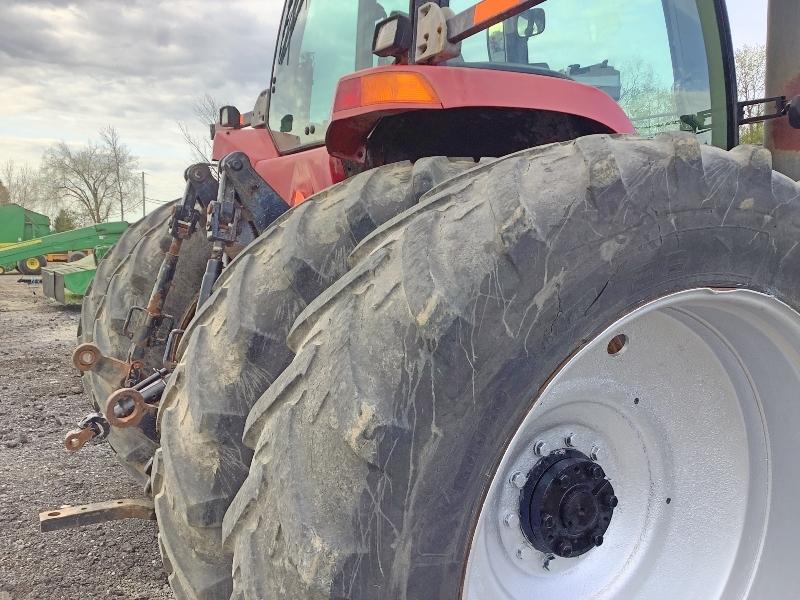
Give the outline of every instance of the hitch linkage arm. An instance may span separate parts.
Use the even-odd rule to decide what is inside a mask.
[[[147,307],[131,307],[123,330],[132,340],[127,361],[139,360],[144,356],[145,350],[153,344],[165,341],[168,334],[172,329],[175,320],[172,316],[163,314],[163,309],[173,282],[183,241],[193,234],[204,217],[203,213],[195,207],[199,204],[204,211],[217,195],[218,185],[207,164],[201,163],[188,167],[184,175],[186,182],[184,195],[174,208],[169,224],[169,231],[171,242],[162,262]],[[130,377],[127,385],[136,385],[138,377]]]
[[[290,208],[280,196],[253,168],[246,154],[237,151],[226,155],[219,163],[220,180],[217,200],[212,203],[209,210],[210,216],[207,226],[207,236],[213,243],[212,250],[202,282],[198,303],[198,307],[203,305],[210,295],[214,284],[222,272],[225,247],[242,238],[253,239],[262,234],[269,225]],[[242,227],[246,225],[250,228],[249,235],[243,235]]]
[[[176,203],[169,225],[171,242],[163,260],[146,307],[131,307],[123,329],[131,341],[127,362],[102,357],[94,346],[85,344],[77,349],[75,354],[76,366],[86,371],[105,360],[113,374],[122,378],[122,386],[108,398],[104,419],[113,427],[136,427],[147,413],[155,410],[175,364],[178,346],[184,333],[183,329],[173,329],[174,317],[162,313],[174,278],[183,241],[193,234],[206,215],[207,236],[213,245],[199,292],[198,308],[207,300],[228,256],[225,251],[234,245],[243,246],[260,235],[272,222],[289,209],[289,205],[254,170],[247,156],[241,152],[232,152],[219,162],[219,183],[214,179],[207,164],[195,164],[185,171],[186,187],[182,199]],[[147,377],[141,364],[148,346],[166,342],[162,368]],[[90,433],[82,433],[81,442],[89,441]],[[78,440],[68,442],[77,447]]]

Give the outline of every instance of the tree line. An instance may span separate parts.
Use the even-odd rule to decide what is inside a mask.
[[[763,98],[766,94],[766,45],[744,45],[735,51],[735,60],[739,101],[752,100]],[[740,133],[740,143],[755,144],[764,144],[764,122],[754,124],[742,126]],[[764,115],[765,105],[756,105],[745,107],[744,114],[746,118]]]
[[[46,149],[38,169],[26,164],[17,164],[12,158],[0,165],[0,205],[13,202],[31,210],[47,214],[53,218],[53,226],[57,232],[108,220],[112,217],[122,220],[142,210],[142,193],[138,159],[121,139],[116,129],[109,125],[98,132],[98,138],[80,147],[60,142]],[[208,93],[196,98],[191,108],[193,118],[190,122],[178,121],[177,126],[195,161],[210,162],[212,146],[208,134],[208,124],[216,121],[221,103]]]
[[[78,147],[60,141],[46,149],[38,168],[25,164],[17,164],[12,158],[0,165],[0,204],[15,203],[32,210],[50,215],[57,231],[107,221],[112,216],[123,220],[141,206],[141,190],[138,175],[138,158],[133,155],[114,127],[109,125],[98,132],[98,138]]]

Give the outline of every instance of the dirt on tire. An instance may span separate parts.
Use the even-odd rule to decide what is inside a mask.
[[[129,520],[43,534],[39,532],[38,512],[53,507],[122,498],[144,497],[141,489],[124,471],[107,445],[87,446],[72,456],[63,449],[63,436],[90,408],[77,371],[71,366],[70,355],[75,344],[74,337],[80,314],[79,307],[62,307],[43,299],[40,285],[18,284],[19,274],[0,275],[0,600],[59,600],[111,598],[130,600],[164,600],[173,598],[161,566],[156,539],[156,522]]]
[[[220,545],[222,517],[246,474],[252,454],[241,443],[241,433],[250,407],[293,358],[284,340],[293,321],[303,308],[348,270],[348,256],[358,242],[376,228],[413,205],[434,186],[475,166],[473,160],[436,157],[379,167],[320,192],[279,219],[228,267],[216,285],[214,294],[187,331],[181,361],[162,400],[160,417],[162,437],[153,465],[153,485],[165,561],[177,598],[226,599],[231,591],[231,557]]]
[[[223,519],[223,544],[233,549],[234,599],[283,597],[311,599],[462,598],[464,576],[486,491],[510,440],[553,373],[577,350],[634,308],[677,292],[698,288],[747,289],[772,295],[796,309],[800,304],[800,272],[792,261],[797,246],[800,185],[772,171],[768,151],[747,145],[728,152],[700,144],[692,134],[670,133],[647,139],[630,136],[591,136],[513,154],[443,184],[419,204],[366,238],[352,253],[355,266],[314,301],[295,320],[286,342],[295,358],[254,405],[245,424],[243,441],[254,450],[249,473]],[[689,589],[675,592],[674,597],[691,597]]]

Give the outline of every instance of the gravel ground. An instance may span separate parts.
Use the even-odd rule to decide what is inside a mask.
[[[135,599],[172,599],[159,556],[155,522],[123,521],[43,534],[38,529],[38,513],[48,508],[120,498],[143,498],[143,491],[129,479],[107,445],[85,446],[79,453],[69,456],[62,446],[63,436],[90,409],[78,375],[70,362],[79,316],[79,307],[61,307],[43,298],[40,285],[17,284],[18,275],[0,276],[0,600],[61,600],[112,598]]]

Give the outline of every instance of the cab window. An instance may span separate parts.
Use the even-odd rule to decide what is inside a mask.
[[[269,111],[269,125],[279,150],[287,151],[305,146],[323,143],[329,122],[336,86],[342,76],[377,65],[380,60],[371,53],[375,23],[396,11],[408,12],[409,0],[336,0],[295,0],[287,2],[284,11],[283,24],[278,36]]]
[[[509,67],[515,70],[567,77],[599,88],[615,99],[626,112],[640,134],[651,135],[667,130],[694,130],[703,141],[724,146],[727,142],[727,111],[724,74],[721,67],[721,43],[714,10],[701,0],[593,0],[547,0],[537,7],[492,28],[484,35],[475,35],[463,41],[461,56],[449,64],[490,68]],[[474,4],[474,0],[451,0],[450,5],[457,13]]]

